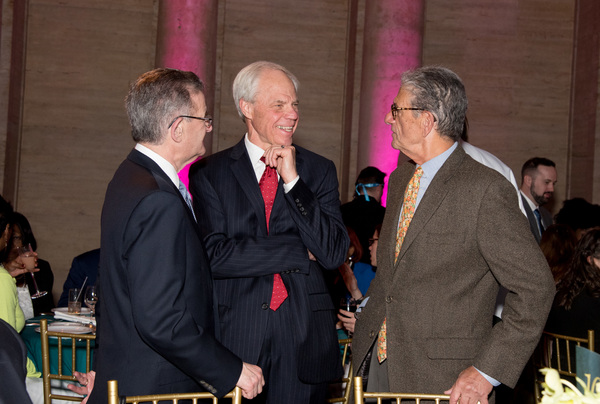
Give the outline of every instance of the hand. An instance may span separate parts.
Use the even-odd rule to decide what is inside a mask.
[[[255,397],[262,392],[262,388],[265,383],[261,368],[255,365],[249,364],[244,362],[241,374],[239,379],[236,385],[242,389],[242,396],[247,399],[251,399]]]
[[[450,394],[450,404],[457,404],[460,399],[460,404],[477,404],[478,402],[481,404],[488,404],[488,397],[491,392],[493,387],[491,383],[484,378],[478,370],[471,366],[460,373],[459,377],[452,387],[452,388],[444,392],[444,394]]]
[[[313,261],[317,261],[316,257],[312,254],[310,250],[306,250],[308,251],[308,254],[309,260]]]
[[[355,276],[351,267],[345,262],[338,269],[338,270],[342,276],[344,282],[347,289],[351,295],[353,299],[359,300],[358,299],[362,298],[362,294],[357,284],[357,280]]]
[[[271,147],[265,151],[264,158],[265,156],[265,164],[275,168],[285,184],[294,180],[298,175],[296,168],[295,155],[295,146],[287,146],[277,145]]]
[[[19,256],[11,261],[4,264],[4,266],[8,273],[14,278],[15,278],[22,274],[29,272],[26,268]],[[37,268],[37,253],[33,252],[36,258],[35,263],[36,267],[32,272],[38,272],[40,268]]]
[[[341,322],[343,326],[343,328],[347,330],[348,332],[353,333],[355,327],[356,319],[354,315],[355,313],[340,309],[339,311],[338,318]]]
[[[96,375],[95,371],[91,371],[88,373],[82,373],[75,371],[73,373],[77,380],[82,386],[77,386],[73,384],[67,385],[67,388],[76,393],[82,395],[86,396],[81,403],[86,404],[91,393],[93,389]]]

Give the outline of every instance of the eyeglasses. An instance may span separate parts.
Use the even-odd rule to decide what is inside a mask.
[[[398,107],[394,104],[392,104],[391,107],[391,112],[394,120],[395,118],[396,120],[398,113],[398,111],[407,110],[412,110],[425,111],[427,110],[423,108],[405,107]],[[434,117],[434,123],[436,120],[435,115]]]
[[[378,238],[370,238],[368,241],[369,246],[372,246],[377,240],[378,242]]]
[[[174,123],[177,119],[182,118],[187,118],[196,119],[204,121],[206,128],[208,129],[212,126],[213,118],[209,115],[205,117],[198,117],[186,115],[180,115],[176,117],[175,117],[168,126],[169,129]]]

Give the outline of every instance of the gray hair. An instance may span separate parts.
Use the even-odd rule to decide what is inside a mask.
[[[457,74],[447,68],[434,66],[426,66],[402,73],[402,87],[413,94],[412,106],[431,112],[435,117],[437,121],[438,133],[455,141],[459,140],[463,131],[468,103],[465,89],[461,80]]]
[[[194,106],[190,95],[204,91],[204,85],[195,73],[173,69],[158,68],[142,74],[132,85],[125,100],[125,104],[132,131],[133,141],[154,144],[160,144],[164,141],[163,136],[171,121],[179,115],[190,115]]]
[[[266,61],[257,61],[243,68],[237,75],[233,83],[233,97],[239,115],[245,123],[245,117],[242,112],[239,104],[241,99],[251,103],[253,103],[258,90],[258,85],[261,74],[265,71],[272,70],[278,70],[284,73],[292,82],[297,93],[299,86],[299,81],[291,72],[284,67],[278,64]]]

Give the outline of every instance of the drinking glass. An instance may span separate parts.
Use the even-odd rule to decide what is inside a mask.
[[[88,286],[86,290],[86,292],[84,296],[84,300],[85,304],[89,307],[91,311],[91,315],[94,316],[95,314],[95,307],[98,301],[98,294],[97,287],[95,286]]]
[[[35,267],[35,253],[32,248],[30,244],[18,247],[18,252],[21,259],[26,268],[30,273],[32,277],[34,286],[37,291],[30,297],[33,299],[39,298],[44,296],[49,292],[45,291],[40,291],[37,285],[33,271],[34,271]]]

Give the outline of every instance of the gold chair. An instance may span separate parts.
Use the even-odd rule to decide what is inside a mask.
[[[220,401],[215,396],[208,392],[186,393],[160,394],[119,397],[118,388],[118,383],[115,379],[108,381],[108,404],[119,404],[128,403],[132,404],[147,403],[151,402],[155,404],[162,400],[168,400],[175,404],[179,402],[179,400],[192,400],[193,404],[198,404],[200,400],[211,400],[213,404],[216,404]],[[242,393],[241,388],[235,387],[232,391],[222,398],[226,398],[231,399],[232,404],[241,404],[242,400]]]
[[[339,345],[343,346],[342,361],[342,365],[345,370],[345,365],[347,361],[349,361],[348,372],[346,376],[342,378],[339,384],[343,387],[343,396],[329,398],[326,403],[340,403],[349,404],[350,396],[352,389],[352,376],[353,370],[351,358],[351,346],[352,338],[346,339],[339,339]],[[337,385],[338,383],[334,383]]]
[[[87,334],[76,334],[48,331],[48,324],[47,319],[40,319],[40,326],[41,345],[42,359],[42,374],[43,382],[44,404],[51,404],[53,399],[57,399],[69,401],[82,401],[84,397],[76,396],[69,396],[57,394],[53,394],[51,390],[51,380],[59,380],[76,381],[75,377],[71,375],[65,375],[63,371],[63,348],[71,348],[71,370],[76,369],[76,363],[77,351],[76,347],[78,339],[85,341],[86,368],[86,372],[90,371],[91,348],[91,341],[95,340],[95,335]],[[49,337],[57,337],[58,353],[57,373],[53,374],[50,370],[50,356]],[[63,344],[63,339],[68,339],[70,342]]]
[[[556,369],[561,376],[576,377],[575,366],[575,346],[583,346],[594,352],[594,330],[588,330],[588,338],[581,338],[552,333],[544,331],[532,357],[534,376],[534,389],[536,400],[540,401],[541,397],[540,387],[545,378],[539,370],[546,367],[550,367]]]
[[[383,400],[395,399],[396,404],[401,404],[403,400],[405,401],[413,401],[417,404],[420,404],[422,400],[428,402],[432,401],[438,404],[445,402],[449,402],[449,395],[438,394],[425,394],[403,393],[379,392],[367,392],[363,391],[363,384],[362,377],[354,377],[354,382],[355,404],[363,404],[365,399],[371,398],[377,400],[377,404],[382,404]]]

